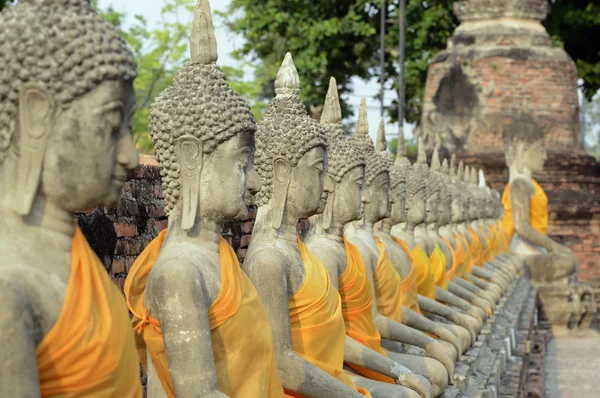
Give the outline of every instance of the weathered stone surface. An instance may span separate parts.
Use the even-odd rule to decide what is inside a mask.
[[[436,136],[442,136],[446,144],[458,150],[465,150],[472,153],[490,151],[502,147],[501,127],[510,121],[515,110],[526,110],[546,132],[545,147],[550,150],[568,151],[580,149],[576,66],[563,49],[552,46],[552,40],[540,22],[545,18],[547,11],[547,2],[542,0],[514,0],[501,2],[488,0],[469,0],[455,3],[455,13],[462,22],[448,41],[447,48],[438,54],[429,69],[425,91],[421,129],[429,145],[434,144]]]

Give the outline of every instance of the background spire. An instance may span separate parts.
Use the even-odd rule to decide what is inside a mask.
[[[431,162],[430,169],[432,171],[440,171],[441,167],[438,148],[437,145],[434,149]]]
[[[332,76],[330,79],[328,91],[326,95],[324,106],[320,121],[320,124],[336,124],[341,122],[342,118],[342,114],[341,107],[339,101],[339,97],[336,80]]]
[[[418,164],[422,164],[427,165],[427,156],[426,156],[424,143],[422,137],[418,137],[418,154],[416,163]]]
[[[275,82],[275,90],[277,94],[294,93],[299,93],[300,81],[298,73],[293,61],[291,54],[288,52],[285,57],[279,70]]]
[[[447,158],[445,158],[442,163],[440,172],[445,176],[449,176],[450,174],[450,172]]]
[[[198,0],[194,10],[191,35],[190,38],[190,49],[191,61],[205,65],[216,63],[218,58],[216,41],[215,37],[210,5],[208,0]]]
[[[385,135],[385,121],[383,117],[381,117],[379,126],[376,144],[376,148],[378,152],[385,152],[387,148],[387,143]]]

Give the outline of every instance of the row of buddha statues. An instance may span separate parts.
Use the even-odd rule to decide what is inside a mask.
[[[543,139],[507,133],[511,180],[502,199],[486,186],[484,172],[433,153],[430,163],[421,144],[416,163],[409,162],[401,136],[396,157],[387,151],[382,122],[375,145],[369,135],[366,101],[362,100],[354,135],[344,133],[336,82],[332,77],[319,123],[309,116],[300,97],[300,79],[290,54],[285,57],[275,80],[276,97],[258,125],[244,99],[230,88],[219,66],[209,0],[197,1],[190,41],[191,60],[179,69],[172,84],[155,99],[150,111],[150,131],[159,163],[169,228],[160,232],[130,267],[122,295],[76,224],[75,211],[115,204],[129,173],[139,162],[129,131],[135,107],[134,80],[137,68],[127,45],[115,28],[98,15],[87,0],[24,0],[0,12],[0,227],[0,346],[5,357],[0,366],[0,396],[23,397],[142,397],[139,363],[146,369],[148,397],[432,397],[441,395],[454,381],[456,361],[469,349],[500,300],[525,271],[541,289],[566,289],[586,304],[591,291],[571,281],[576,264],[571,251],[548,238],[546,198],[530,175],[543,165]],[[259,207],[244,264],[220,233],[223,222],[246,216],[252,201]],[[304,240],[297,236],[297,222],[308,217],[310,226]],[[577,320],[596,310],[581,304]]]

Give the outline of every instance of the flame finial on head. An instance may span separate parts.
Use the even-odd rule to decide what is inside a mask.
[[[458,165],[456,174],[456,178],[460,181],[462,182],[465,171],[465,167],[463,161],[461,160]]]
[[[447,158],[445,158],[442,163],[440,170],[441,174],[445,176],[450,176],[450,172]]]
[[[430,168],[431,171],[439,172],[441,168],[438,147],[436,146],[433,153]]]
[[[471,170],[470,179],[470,183],[473,185],[477,186],[478,184],[478,173],[476,168],[472,166]]]
[[[292,58],[291,54],[288,52],[285,57],[279,70],[275,82],[275,91],[277,95],[282,94],[299,94],[300,85],[300,81],[298,73]]]
[[[381,117],[379,126],[376,144],[376,148],[378,152],[385,152],[387,148],[387,143],[385,135],[385,121],[383,117]]]
[[[450,168],[450,177],[453,179],[457,178],[457,172],[458,174],[457,166],[456,162],[457,162],[455,153],[451,155]]]
[[[418,154],[416,163],[418,164],[422,164],[427,165],[427,156],[425,150],[424,142],[422,137],[418,137]]]
[[[401,163],[401,159],[406,157],[406,145],[405,140],[404,131],[402,126],[400,126],[399,133],[398,141],[397,150],[395,161],[396,165],[397,164]]]
[[[336,80],[333,76],[330,79],[328,91],[326,95],[325,102],[322,114],[320,120],[320,124],[336,124],[341,121],[342,117],[341,107],[339,101],[339,97]]]
[[[353,136],[353,140],[360,149],[365,152],[373,151],[374,149],[373,143],[369,135],[369,127],[368,123],[367,110],[366,99],[363,97],[360,104],[359,111],[359,115],[358,119]]]
[[[479,169],[479,187],[483,188],[487,188],[487,184],[485,178],[485,177],[483,169]]]
[[[217,47],[212,18],[210,5],[208,0],[198,0],[196,5],[194,11],[190,41],[190,49],[191,61],[197,63],[206,65],[216,63],[218,58]]]

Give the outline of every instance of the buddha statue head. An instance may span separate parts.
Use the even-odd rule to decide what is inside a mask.
[[[327,202],[323,214],[311,218],[311,225],[318,224],[327,231],[334,223],[339,227],[353,221],[358,220],[362,217],[362,192],[364,177],[365,157],[354,143],[344,133],[341,123],[342,116],[337,87],[335,79],[331,77],[321,118],[320,124],[325,132],[328,140],[327,159],[327,172],[332,182],[332,188],[327,198]]]
[[[462,210],[461,211],[462,216],[460,222],[466,222],[470,221],[470,208],[472,197],[471,193],[467,186],[467,183],[464,176],[468,175],[468,171],[463,162],[464,161],[460,161],[458,165],[456,176],[456,183],[460,189],[461,202],[460,200]]]
[[[172,85],[161,93],[152,105],[150,115],[150,131],[160,166],[166,213],[185,230],[190,230],[200,219],[219,223],[246,214],[250,199],[246,189],[257,189],[256,178],[252,178],[252,156],[254,149],[255,120],[248,106],[242,98],[229,87],[223,72],[216,64],[217,52],[209,0],[200,0],[195,9],[190,43],[191,61],[183,65],[176,75]]]
[[[366,99],[362,98],[359,109],[359,116],[355,131],[352,138],[353,142],[365,157],[365,182],[363,194],[364,208],[364,213],[363,218],[365,222],[374,223],[388,217],[390,209],[389,192],[390,185],[389,168],[388,161],[376,151],[369,134]]]
[[[88,0],[28,0],[0,12],[0,126],[0,183],[4,188],[0,197],[1,205],[21,216],[28,216],[38,204],[42,212],[53,209],[69,212],[113,204],[117,201],[129,170],[137,166],[138,157],[129,132],[135,107],[135,97],[132,83],[137,74],[135,63],[125,42],[114,27],[97,14]]]
[[[438,181],[432,173],[427,164],[427,158],[424,147],[423,140],[419,137],[418,144],[418,154],[416,163],[413,165],[414,171],[418,173],[426,184],[425,195],[425,212],[423,222],[427,224],[434,223],[437,219],[439,210],[440,188]]]
[[[438,147],[436,147],[433,152],[431,166],[431,172],[434,174],[436,181],[440,188],[440,199],[438,211],[437,222],[438,226],[448,225],[451,221],[452,209],[452,196],[450,184],[448,183],[449,179],[449,167],[447,159],[446,159],[440,164]]]
[[[514,116],[511,123],[505,126],[503,130],[503,139],[506,163],[508,167],[512,170],[513,174],[522,174],[528,171],[531,173],[542,172],[547,156],[544,146],[544,128],[538,124],[528,114]]]
[[[391,208],[390,217],[392,226],[406,221],[407,213],[407,208],[406,204],[407,198],[407,180],[411,168],[411,164],[409,160],[406,156],[406,146],[403,128],[400,127],[398,142],[397,152],[393,163],[390,167],[390,176],[391,188],[390,192]],[[383,153],[391,160],[393,156],[387,152]]]
[[[298,74],[290,54],[288,52],[279,70],[275,83],[276,96],[258,127],[256,134],[255,166],[262,185],[260,190],[256,195],[256,204],[261,208],[269,208],[272,229],[280,229],[285,216],[291,221],[321,213],[324,209],[328,193],[331,189],[331,183],[327,174],[326,154],[327,142],[325,131],[315,120],[308,116],[304,105],[299,96],[300,83]]]
[[[451,206],[451,223],[458,223],[462,222],[463,218],[463,208],[461,190],[461,183],[458,177],[458,168],[456,164],[456,156],[453,154],[451,157],[449,173],[449,177],[450,177],[448,185],[451,197],[452,197]]]
[[[425,220],[426,203],[426,183],[428,178],[429,170],[425,159],[423,159],[423,155],[420,154],[421,159],[418,159],[414,165],[411,165],[406,174],[406,223],[415,226],[420,224]]]

